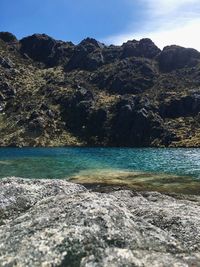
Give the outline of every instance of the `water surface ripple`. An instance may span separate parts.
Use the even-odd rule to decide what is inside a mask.
[[[10,176],[15,176],[29,178],[58,178],[72,179],[77,182],[88,183],[95,182],[93,183],[123,184],[127,184],[137,189],[154,189],[162,191],[168,191],[192,193],[198,194],[200,189],[200,149],[195,149],[173,148],[165,149],[143,148],[139,149],[133,148],[19,148],[0,148],[0,178]]]

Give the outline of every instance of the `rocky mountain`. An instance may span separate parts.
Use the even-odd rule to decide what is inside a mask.
[[[173,45],[165,47],[162,51],[149,39],[135,40],[129,41],[120,46],[107,46],[91,38],[87,38],[77,45],[70,42],[58,41],[44,34],[35,34],[19,40],[12,34],[7,32],[0,32],[0,146],[52,146],[75,145],[124,146],[134,146],[138,147],[147,146],[182,146],[199,147],[200,140],[200,53],[194,49],[181,47]]]

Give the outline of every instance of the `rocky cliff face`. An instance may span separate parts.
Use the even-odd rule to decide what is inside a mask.
[[[1,146],[43,146],[66,145],[137,146],[200,146],[200,120],[199,116],[200,108],[200,55],[198,51],[173,45],[165,47],[162,51],[149,39],[135,40],[129,41],[121,46],[107,46],[91,38],[87,38],[77,45],[67,42],[55,40],[44,34],[35,34],[19,40],[9,32],[0,32],[0,116]]]
[[[200,221],[199,217],[200,207],[200,198],[196,196],[184,196],[177,198],[153,192],[138,193],[133,191],[121,190],[104,193],[92,192],[80,185],[70,183],[66,181],[48,180],[30,180],[15,178],[6,178],[0,180],[0,262],[0,266],[4,267],[11,266],[55,266],[86,267],[90,266],[103,267],[113,266],[117,267],[130,266],[142,267],[157,266],[170,267],[183,266],[187,267],[200,266]]]

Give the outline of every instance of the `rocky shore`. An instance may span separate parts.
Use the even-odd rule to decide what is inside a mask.
[[[88,189],[81,185],[72,183],[62,180],[32,180],[17,178],[5,178],[0,180],[0,266],[4,267],[19,266],[43,266],[72,267],[85,266],[90,267],[111,266],[135,266],[139,267],[162,266],[184,267],[189,266],[200,266],[200,196],[165,195],[157,192],[139,192],[117,188],[99,191]]]

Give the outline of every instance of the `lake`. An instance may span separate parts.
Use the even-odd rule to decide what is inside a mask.
[[[51,178],[65,179],[85,184],[95,184],[118,185],[127,186],[137,190],[155,190],[163,192],[193,193],[200,194],[200,149],[170,148],[85,148],[0,148],[0,178],[4,177],[13,176],[28,178],[44,178],[53,179]]]

